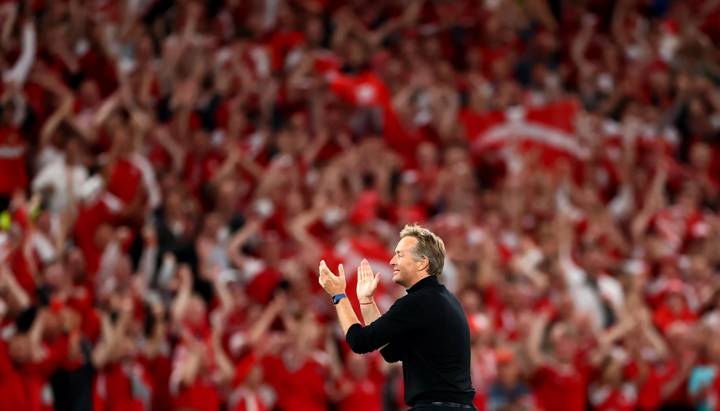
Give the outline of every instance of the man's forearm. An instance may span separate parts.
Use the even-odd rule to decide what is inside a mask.
[[[365,325],[369,325],[370,324],[379,318],[381,314],[378,308],[373,299],[371,299],[367,301],[360,300],[360,304],[361,312]]]
[[[335,305],[338,316],[339,322],[343,332],[343,335],[347,335],[349,328],[354,324],[359,324],[359,321],[353,308],[348,298],[347,297],[342,299],[339,303]]]

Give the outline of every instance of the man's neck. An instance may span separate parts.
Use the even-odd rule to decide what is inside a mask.
[[[430,277],[430,275],[426,273],[419,273],[417,277],[408,285],[407,284],[406,289],[410,289],[411,288],[416,284],[422,280],[426,278]]]

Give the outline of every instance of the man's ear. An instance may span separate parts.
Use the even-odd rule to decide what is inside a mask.
[[[418,260],[418,271],[426,270],[426,272],[429,268],[429,260],[427,257],[423,257],[419,262]]]

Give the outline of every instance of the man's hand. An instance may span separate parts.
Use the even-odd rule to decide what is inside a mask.
[[[356,290],[358,298],[361,303],[366,303],[370,302],[379,283],[379,274],[373,272],[367,260],[363,259],[358,269],[357,276],[358,274],[358,280]]]
[[[346,284],[346,280],[343,265],[339,263],[338,270],[338,275],[333,274],[326,264],[324,260],[321,260],[319,267],[319,283],[328,294],[332,296],[337,294],[341,294],[345,292]]]

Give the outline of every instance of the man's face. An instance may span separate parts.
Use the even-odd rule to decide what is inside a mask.
[[[417,275],[417,260],[415,262],[413,250],[418,240],[414,237],[403,237],[396,246],[394,257],[389,261],[393,269],[393,275],[392,280],[397,284],[407,287]]]
[[[29,339],[29,337],[25,334],[21,334],[13,337],[10,341],[8,349],[8,353],[11,359],[16,363],[21,364],[25,363],[30,362],[32,358],[32,354],[30,350],[31,345]]]
[[[558,324],[553,329],[550,336],[556,356],[561,362],[571,362],[575,356],[577,349],[577,345],[575,341],[577,337],[565,324]]]
[[[519,369],[517,365],[513,360],[511,360],[498,364],[498,378],[501,383],[507,387],[511,387],[515,385],[518,381],[519,373]]]

